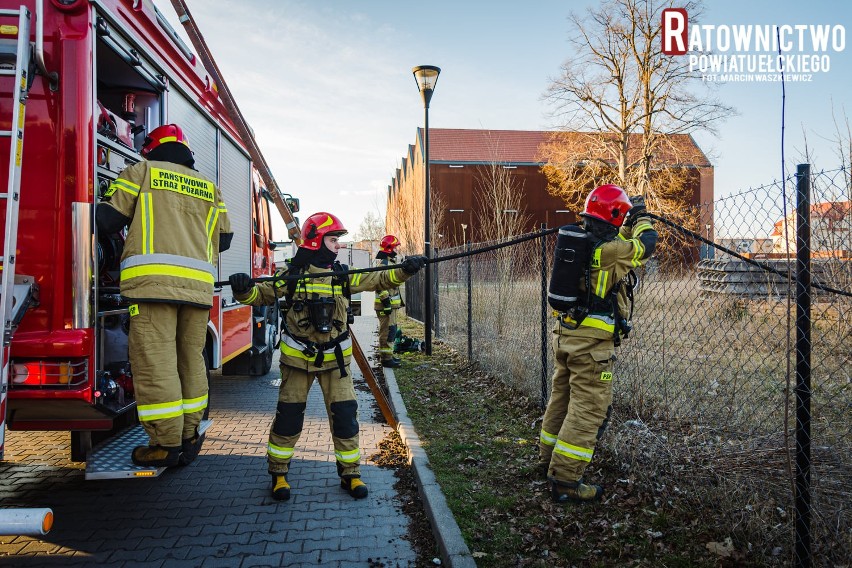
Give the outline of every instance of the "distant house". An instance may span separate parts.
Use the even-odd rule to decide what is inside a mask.
[[[576,211],[569,211],[562,200],[547,193],[547,180],[541,169],[540,147],[552,139],[554,132],[547,131],[486,130],[433,128],[429,130],[430,173],[433,202],[442,205],[440,226],[430,228],[434,246],[452,247],[461,244],[465,238],[474,242],[489,240],[489,235],[480,234],[477,223],[480,213],[476,197],[485,169],[496,164],[511,171],[523,196],[526,213],[531,217],[525,232],[538,230],[542,223],[552,228],[576,221]],[[673,135],[668,138],[686,151],[681,154],[688,157],[687,162],[672,164],[691,169],[692,203],[713,203],[713,167],[689,135]],[[418,128],[415,143],[409,146],[388,187],[388,204],[402,194],[422,191],[424,172],[423,130]],[[399,220],[389,215],[385,223],[390,232],[398,231]],[[418,203],[420,209],[418,235],[423,231],[423,203]],[[708,210],[705,224],[712,225],[712,212]],[[503,212],[509,215],[516,213],[508,209]]]
[[[818,203],[811,206],[811,251],[847,258],[852,257],[852,203],[848,200]],[[776,222],[770,236],[773,242],[772,253],[785,254],[789,248],[790,254],[795,254],[797,250],[797,233],[796,212],[794,209],[787,217]],[[785,231],[787,238],[785,243]]]

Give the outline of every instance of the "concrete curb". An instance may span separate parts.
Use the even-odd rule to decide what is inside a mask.
[[[383,371],[389,393],[389,403],[398,421],[397,431],[408,449],[409,459],[414,471],[419,494],[423,502],[432,530],[440,551],[442,563],[452,568],[475,568],[476,564],[463,538],[459,527],[436,480],[427,456],[420,443],[419,438],[412,424],[401,396],[393,371],[385,367]]]

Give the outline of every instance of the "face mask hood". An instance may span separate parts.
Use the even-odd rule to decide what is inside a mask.
[[[194,158],[190,149],[183,144],[175,142],[167,142],[155,148],[148,154],[147,159],[154,161],[163,161],[183,165],[194,169]]]
[[[324,239],[319,250],[315,251],[313,257],[310,262],[315,266],[326,268],[330,268],[333,264],[337,257],[337,253],[333,252],[326,247]]]

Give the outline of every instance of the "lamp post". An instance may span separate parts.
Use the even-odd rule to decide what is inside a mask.
[[[423,65],[412,68],[413,74],[424,104],[425,119],[424,136],[424,167],[425,199],[424,252],[427,258],[431,260],[430,224],[430,190],[429,167],[429,104],[435,88],[440,71],[439,67],[428,65]],[[431,337],[432,333],[432,289],[431,266],[428,262],[425,267],[424,321],[425,327],[425,354],[432,355]]]

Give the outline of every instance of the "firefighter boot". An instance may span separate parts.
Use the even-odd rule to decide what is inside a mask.
[[[401,362],[400,360],[395,358],[390,358],[392,359],[382,360],[382,366],[388,368],[397,368],[401,366]]]
[[[534,474],[537,479],[545,480],[549,479],[549,462],[538,462],[535,467]]]
[[[361,481],[359,477],[347,477],[345,478],[341,478],[341,487],[349,493],[354,499],[362,499],[368,496],[368,487]]]
[[[178,465],[181,447],[166,447],[157,445],[155,446],[137,446],[132,452],[131,457],[134,464],[143,467],[170,467]]]
[[[281,501],[287,501],[290,497],[290,487],[285,474],[273,474],[273,482],[272,495],[274,499]]]
[[[204,435],[199,435],[196,428],[195,435],[191,438],[182,440],[181,452],[179,458],[179,465],[185,466],[191,463],[199,455],[204,439]]]
[[[572,502],[577,503],[599,501],[603,492],[602,486],[597,485],[592,485],[583,483],[582,479],[572,482],[559,481],[554,478],[550,478],[551,492],[552,500],[557,503],[561,503]]]

